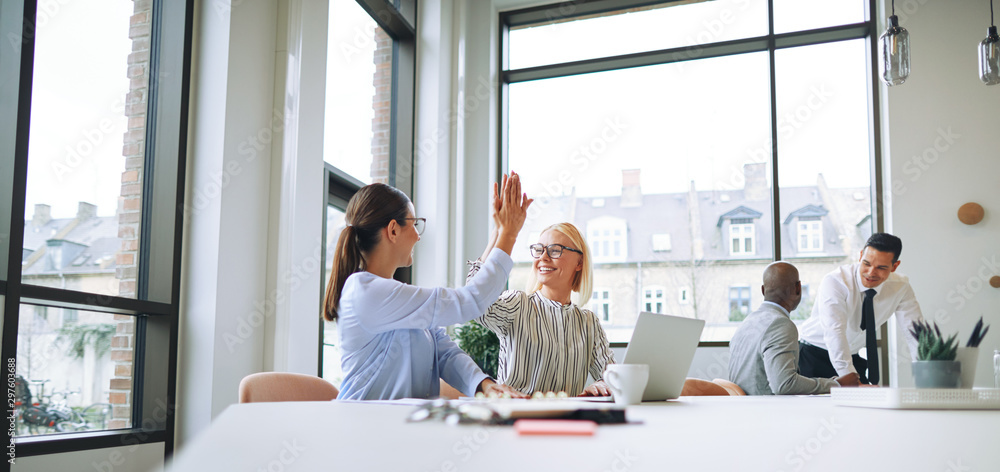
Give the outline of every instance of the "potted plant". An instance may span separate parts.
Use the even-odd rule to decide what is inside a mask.
[[[918,341],[917,361],[913,361],[912,368],[915,385],[919,388],[958,388],[961,370],[961,364],[955,360],[958,345],[957,334],[951,336],[945,339],[936,324],[931,325],[925,322],[913,322],[910,332]]]
[[[492,331],[475,321],[471,321],[456,328],[454,337],[460,348],[467,352],[483,371],[492,378],[496,378],[498,365],[499,339]]]

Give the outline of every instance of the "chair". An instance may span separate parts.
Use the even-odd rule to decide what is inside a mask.
[[[249,375],[243,378],[239,386],[239,403],[268,402],[295,401],[329,401],[337,398],[339,391],[335,386],[320,377],[303,374],[283,372],[263,372]]]
[[[445,398],[451,400],[457,399],[461,397],[466,397],[466,395],[447,383],[442,379],[440,382],[440,397]]]
[[[713,382],[728,391],[729,395],[736,396],[744,396],[747,394],[738,385],[728,380],[722,379],[713,379]]]
[[[680,396],[729,396],[730,392],[718,384],[711,381],[695,378],[687,378],[684,383]]]

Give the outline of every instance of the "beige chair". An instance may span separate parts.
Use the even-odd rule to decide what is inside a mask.
[[[466,395],[447,383],[442,379],[440,382],[440,397],[453,400],[461,397],[465,397]]]
[[[249,375],[243,378],[239,386],[239,403],[266,402],[295,401],[327,401],[337,398],[339,391],[335,386],[320,377],[296,373],[278,372],[263,372]]]
[[[713,382],[718,385],[725,389],[730,395],[735,396],[746,396],[745,392],[736,384],[730,381],[723,379],[714,379]]]
[[[687,378],[684,383],[680,396],[729,396],[730,392],[718,384],[711,381],[695,378]]]

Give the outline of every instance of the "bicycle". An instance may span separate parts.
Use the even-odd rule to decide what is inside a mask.
[[[44,393],[44,385],[50,380],[30,381],[39,384],[40,398],[46,398],[46,402],[34,402],[29,383],[22,376],[17,376],[15,380],[16,386],[15,413],[18,424],[17,434],[22,435],[26,432],[31,435],[48,434],[52,432],[72,432],[105,429],[113,407],[108,403],[96,403],[86,407],[72,407],[67,404],[67,397],[80,393],[75,391],[66,391],[56,392],[46,397]],[[57,396],[62,397],[58,402],[51,399]]]

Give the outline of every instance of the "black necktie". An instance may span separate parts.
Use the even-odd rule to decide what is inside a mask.
[[[876,293],[875,289],[869,289],[865,291],[865,297],[862,308],[862,318],[860,328],[866,331],[866,346],[868,377],[869,382],[873,385],[879,384],[879,368],[877,347],[876,334],[877,327],[875,323],[874,317],[873,298]]]

